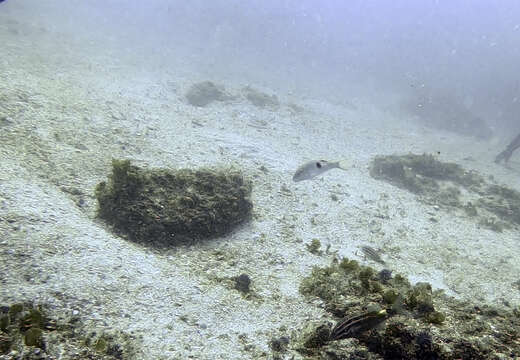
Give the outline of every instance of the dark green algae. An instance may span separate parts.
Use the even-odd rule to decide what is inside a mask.
[[[520,226],[520,192],[502,185],[495,184],[475,171],[464,169],[460,164],[439,161],[436,157],[430,154],[407,154],[405,155],[394,155],[376,156],[371,163],[370,173],[373,178],[391,183],[391,184],[416,194],[421,202],[450,210],[461,210],[460,214],[468,217],[479,225],[497,232]]]
[[[379,274],[373,268],[361,265],[354,261],[345,258],[341,260],[334,260],[330,266],[321,268],[315,267],[311,274],[301,282],[300,292],[310,298],[320,298],[323,302],[323,307],[336,319],[334,323],[322,321],[306,324],[293,345],[296,350],[309,359],[476,359],[495,359],[516,358],[520,356],[520,310],[503,307],[499,307],[459,300],[444,294],[442,290],[433,290],[430,284],[422,282],[413,285],[404,277],[398,274],[389,279],[381,280]],[[356,334],[350,339],[331,341],[329,337],[333,325],[342,319],[355,316],[383,308],[388,314],[385,321],[378,326]]]
[[[131,360],[140,358],[139,341],[132,336],[118,331],[88,330],[87,326],[81,322],[77,316],[72,315],[67,311],[55,318],[48,314],[47,308],[42,305],[36,305],[30,302],[0,305],[0,355],[9,356],[14,359],[33,360],[47,360],[55,359],[58,353],[60,359],[123,360]]]
[[[182,169],[178,170],[158,169],[145,169],[132,165],[129,160],[112,160],[112,172],[108,180],[98,183],[95,192],[99,205],[98,216],[113,226],[117,233],[145,245],[162,246],[173,246],[186,239],[194,239],[198,240],[221,236],[226,234],[251,217],[252,205],[250,198],[252,187],[251,182],[245,179],[240,172],[227,169]]]

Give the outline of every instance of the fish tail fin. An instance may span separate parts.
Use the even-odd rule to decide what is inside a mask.
[[[341,160],[339,161],[338,162],[338,168],[342,169],[343,170],[348,170],[354,166],[347,160]]]

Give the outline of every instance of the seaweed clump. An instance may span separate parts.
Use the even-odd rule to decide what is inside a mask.
[[[215,101],[222,101],[226,100],[231,97],[223,90],[212,82],[208,81],[204,81],[192,85],[188,91],[185,96],[189,104],[195,106],[199,107],[203,107]]]
[[[453,163],[447,163],[437,160],[433,155],[429,154],[415,155],[417,154],[409,154],[400,156],[396,155],[384,156],[378,156],[374,158],[370,171],[371,176],[377,179],[388,181],[394,185],[417,194],[428,194],[442,190],[439,181],[449,181],[467,188],[473,188],[477,191],[485,182],[483,177],[475,173],[464,170],[460,165]],[[450,193],[446,198],[450,198],[453,194]]]
[[[112,160],[112,171],[107,182],[103,181],[97,185],[95,193],[99,204],[98,216],[114,226],[117,231],[128,236],[132,240],[151,245],[175,245],[181,238],[202,239],[224,235],[250,217],[252,208],[250,197],[252,187],[250,182],[245,180],[240,172],[208,169],[198,170],[183,169],[179,170],[146,170],[130,164],[130,160]]]
[[[106,360],[139,358],[138,353],[134,347],[133,340],[130,335],[120,334],[108,335],[104,333],[90,335],[85,337],[82,333],[83,324],[75,317],[61,319],[58,321],[48,316],[43,306],[28,302],[0,306],[0,358],[5,358],[1,355],[10,356],[9,359],[55,359],[56,354],[60,353],[60,358],[67,359],[77,359]],[[91,343],[95,337],[95,343],[104,345],[98,346]]]
[[[371,166],[370,173],[373,178],[386,181],[398,187],[418,195],[420,201],[432,205],[441,206],[451,209],[458,209],[469,218],[481,225],[495,231],[500,232],[505,229],[520,225],[520,192],[504,186],[489,183],[480,175],[473,171],[468,171],[457,164],[438,161],[433,155],[423,154],[424,155],[408,154],[404,155],[377,156],[373,160]]]
[[[18,303],[7,306],[1,306],[0,313],[0,354],[5,354],[13,350],[18,351],[22,350],[26,347],[31,347],[38,348],[42,350],[46,350],[46,344],[43,337],[43,332],[51,331],[55,330],[55,323],[42,314],[42,308],[27,304]]]
[[[520,344],[517,340],[520,335],[520,318],[514,311],[461,301],[445,295],[441,290],[434,291],[429,283],[412,284],[405,278],[398,274],[383,282],[373,268],[360,265],[355,261],[344,258],[340,261],[336,260],[328,267],[313,269],[312,274],[303,280],[300,286],[300,292],[310,298],[318,297],[323,301],[325,309],[338,319],[334,327],[328,322],[323,321],[305,324],[302,331],[295,335],[294,349],[309,358],[323,358],[346,359],[356,358],[379,359],[453,359],[514,358],[520,356]]]

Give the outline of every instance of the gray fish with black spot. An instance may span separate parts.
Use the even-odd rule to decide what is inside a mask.
[[[305,180],[310,180],[324,173],[325,172],[336,168],[344,170],[348,170],[349,167],[347,161],[344,160],[331,162],[326,160],[312,160],[302,165],[298,168],[293,176],[293,181],[297,182]]]

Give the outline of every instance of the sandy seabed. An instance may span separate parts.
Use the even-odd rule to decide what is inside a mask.
[[[360,97],[334,103],[235,79],[210,78],[190,68],[190,61],[180,59],[146,72],[138,65],[147,59],[122,58],[76,41],[58,45],[60,39],[32,29],[13,32],[14,22],[0,24],[1,59],[0,76],[0,300],[2,305],[29,300],[46,306],[52,314],[76,313],[88,328],[117,329],[137,336],[143,359],[230,359],[267,358],[271,338],[298,332],[307,321],[329,318],[318,302],[299,295],[298,286],[314,265],[327,266],[335,255],[346,256],[381,269],[380,265],[364,258],[360,246],[367,245],[381,250],[387,267],[416,281],[426,281],[452,295],[478,302],[520,304],[520,289],[512,287],[520,272],[520,243],[517,229],[498,233],[480,227],[466,217],[419,203],[415,195],[370,177],[368,167],[373,156],[385,154],[438,153],[439,160],[458,163],[517,190],[520,165],[512,159],[510,169],[494,164],[492,157],[506,145],[496,140],[485,142],[424,128],[408,117]],[[141,166],[174,168],[231,165],[241,169],[253,182],[254,219],[224,238],[158,252],[144,248],[114,235],[96,216],[95,185],[109,175],[112,158],[126,158]],[[212,79],[237,95],[245,84],[278,96],[282,105],[277,110],[257,108],[242,98],[198,108],[188,105],[183,95],[192,83]],[[349,171],[334,170],[313,181],[292,183],[292,173],[302,162],[318,158],[350,160],[352,167]],[[252,279],[253,295],[247,299],[224,280],[246,272]],[[316,238],[329,250],[319,255],[310,253],[306,245]],[[293,103],[304,109],[295,113]]]

